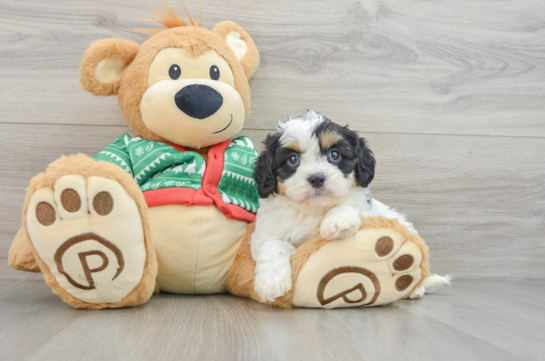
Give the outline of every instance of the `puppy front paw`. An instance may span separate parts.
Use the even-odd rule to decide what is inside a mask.
[[[262,302],[268,301],[272,302],[277,298],[282,296],[291,289],[292,285],[291,274],[291,266],[288,264],[272,264],[267,263],[263,264],[259,264],[256,268],[256,275],[254,283],[254,289],[260,298]]]
[[[340,240],[348,238],[354,235],[359,229],[361,225],[361,218],[356,214],[348,212],[346,213],[339,213],[332,215],[326,215],[321,224],[320,231],[320,235],[327,240]]]
[[[423,297],[425,293],[425,289],[424,286],[420,286],[419,288],[414,290],[413,292],[409,297],[409,299],[413,300],[422,298]]]

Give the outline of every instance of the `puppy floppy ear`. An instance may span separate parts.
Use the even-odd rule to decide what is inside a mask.
[[[276,192],[277,184],[277,180],[273,168],[274,155],[277,148],[280,137],[279,133],[274,135],[268,135],[264,142],[265,148],[261,153],[257,159],[254,174],[254,179],[257,185],[258,194],[260,198],[267,198],[272,194]]]
[[[83,88],[95,95],[105,96],[116,95],[120,85],[120,80],[126,67],[134,60],[140,45],[134,42],[120,39],[102,39],[91,44],[84,54],[81,62],[80,75],[80,82]]]
[[[232,49],[236,57],[239,61],[248,79],[250,79],[259,66],[260,58],[257,48],[251,37],[239,26],[234,21],[224,21],[214,26],[213,32],[227,42],[228,46]]]
[[[358,138],[356,149],[358,161],[356,167],[356,180],[360,186],[366,188],[372,181],[374,177],[375,167],[376,162],[372,151],[367,147],[366,142],[364,138]]]

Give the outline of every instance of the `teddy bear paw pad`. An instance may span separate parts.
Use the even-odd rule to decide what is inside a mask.
[[[374,306],[388,303],[404,297],[409,294],[421,279],[420,263],[422,259],[422,253],[418,245],[413,242],[411,237],[407,237],[393,229],[361,229],[354,236],[342,241],[329,242],[315,252],[301,269],[294,287],[293,302],[298,307],[329,308],[364,306]]]
[[[27,214],[27,228],[34,247],[60,287],[79,300],[89,303],[110,303],[119,302],[139,284],[143,276],[146,257],[142,221],[136,203],[118,182],[100,177],[90,177],[86,179],[79,175],[70,175],[59,178],[52,188],[40,188],[32,196]]]

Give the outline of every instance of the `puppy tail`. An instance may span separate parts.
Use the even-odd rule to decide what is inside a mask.
[[[436,274],[433,274],[424,280],[423,285],[426,294],[429,294],[434,292],[439,288],[444,285],[451,285],[452,275],[441,276]]]

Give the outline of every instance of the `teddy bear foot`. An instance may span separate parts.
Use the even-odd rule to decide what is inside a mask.
[[[382,305],[411,295],[419,290],[423,279],[429,275],[428,254],[427,248],[422,239],[402,226],[397,221],[379,217],[363,219],[361,229],[353,236],[345,240],[325,243],[312,253],[300,270],[294,288],[292,301],[295,307],[332,308]],[[297,252],[293,256],[297,258]]]
[[[155,281],[153,267],[147,260],[146,233],[138,206],[121,184],[114,180],[95,176],[86,177],[74,174],[59,177],[51,187],[38,188],[31,196],[26,215],[27,230],[35,250],[40,267],[49,285],[66,302],[75,307],[93,309],[130,306],[146,302],[153,292]],[[84,161],[92,162],[89,158]]]

